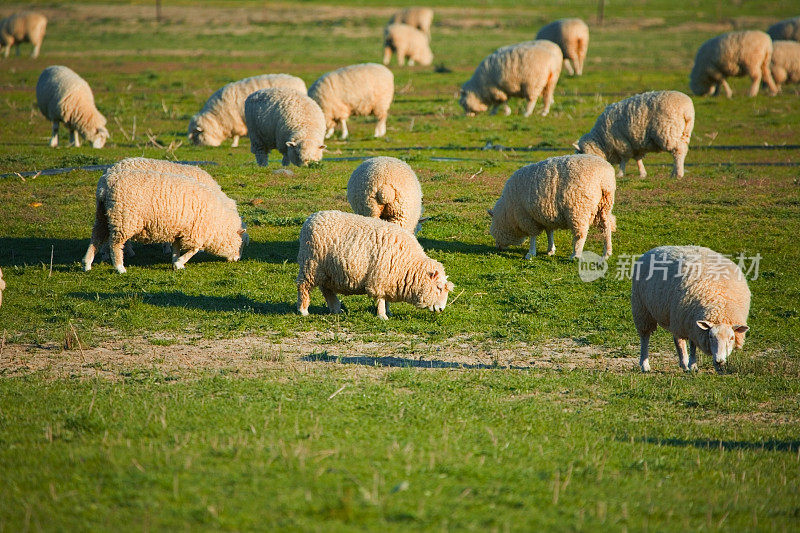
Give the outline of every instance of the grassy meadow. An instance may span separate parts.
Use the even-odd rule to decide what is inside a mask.
[[[596,2],[435,1],[432,67],[392,67],[397,88],[385,138],[373,139],[374,118],[353,117],[348,140],[329,139],[325,160],[281,174],[277,151],[266,169],[257,167],[245,137],[239,147],[195,148],[186,139],[188,120],[218,87],[259,73],[284,72],[300,76],[308,85],[329,69],[382,58],[382,26],[401,1],[163,2],[162,22],[156,22],[154,2],[50,1],[45,4],[0,3],[0,17],[31,6],[50,18],[41,56],[31,61],[29,45],[0,64],[0,264],[5,282],[0,320],[0,531],[129,529],[276,530],[796,530],[800,521],[800,245],[800,88],[787,85],[778,96],[745,97],[749,79],[730,79],[734,98],[694,98],[696,123],[683,180],[670,179],[671,155],[647,155],[648,178],[640,179],[632,163],[616,189],[614,251],[605,278],[585,284],[572,261],[570,232],[556,232],[556,256],[524,260],[527,244],[499,252],[493,245],[487,213],[510,175],[522,165],[566,153],[609,103],[651,89],[686,91],[695,50],[704,40],[730,29],[765,29],[776,20],[799,15],[793,2],[734,2],[664,1],[608,2],[599,26]],[[413,166],[422,184],[427,221],[417,237],[429,255],[442,262],[456,289],[440,315],[394,303],[388,323],[376,319],[374,302],[365,296],[344,297],[349,313],[328,316],[319,290],[313,293],[310,317],[296,314],[297,234],[307,215],[321,209],[347,210],[346,183],[361,157],[398,156]],[[86,274],[80,268],[94,218],[94,189],[101,172],[78,167],[109,164],[131,155],[201,162],[239,206],[252,241],[238,264],[200,253],[176,272],[158,245],[136,245],[125,276],[101,262]],[[760,256],[745,347],[731,356],[726,374],[717,375],[704,355],[697,374],[681,374],[670,335],[660,330],[651,340],[653,374],[638,373],[638,337],[631,321],[626,259],[662,244],[699,244],[733,256]],[[481,59],[499,46],[530,39],[545,22],[574,15],[590,23],[591,40],[583,77],[561,76],[549,116],[522,117],[517,99],[511,116],[464,116],[455,95]],[[112,136],[105,148],[71,147],[62,127],[59,149],[49,148],[50,126],[35,106],[35,83],[43,67],[66,64],[89,82]],[[601,252],[597,229],[590,231],[585,250]],[[79,168],[59,174],[36,173],[53,168]]]

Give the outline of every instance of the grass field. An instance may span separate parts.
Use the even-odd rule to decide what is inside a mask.
[[[798,13],[792,2],[608,2],[603,26],[597,25],[596,2],[437,2],[432,45],[437,67],[393,67],[397,89],[385,139],[372,139],[373,119],[353,118],[347,142],[332,138],[322,164],[278,175],[279,158],[259,169],[244,138],[237,149],[192,147],[185,138],[188,122],[212,92],[229,81],[269,71],[296,74],[310,85],[320,74],[347,64],[381,60],[381,26],[401,2],[164,2],[162,23],[156,23],[153,2],[102,3],[53,0],[36,6],[51,19],[39,60],[13,56],[0,62],[0,262],[6,284],[0,322],[0,531],[113,529],[468,530],[797,530],[800,517],[800,269],[796,236],[800,233],[800,90],[789,85],[777,96],[745,97],[749,80],[733,79],[734,99],[694,98],[697,119],[683,180],[673,180],[669,154],[649,154],[647,179],[630,172],[617,182],[615,251],[605,278],[584,284],[569,257],[571,235],[556,232],[557,255],[525,261],[526,245],[498,251],[492,242],[487,214],[511,173],[526,163],[567,153],[607,104],[644,90],[667,89],[686,91],[695,50],[706,38],[736,28],[762,28]],[[421,178],[427,221],[418,237],[428,254],[443,263],[456,288],[441,315],[397,303],[388,322],[379,321],[367,296],[346,296],[347,315],[327,315],[319,291],[312,295],[311,317],[296,315],[297,234],[307,215],[320,209],[348,209],[345,183],[361,157],[392,155],[406,160]],[[157,245],[138,245],[123,277],[105,262],[84,274],[79,265],[91,233],[98,170],[35,175],[41,170],[107,164],[140,155],[206,163],[205,167],[238,204],[252,239],[241,262],[231,263],[200,253],[177,272]],[[705,356],[696,375],[680,373],[670,335],[660,330],[651,342],[653,374],[637,371],[638,337],[631,321],[625,258],[664,244],[699,244],[730,255],[761,256],[744,350],[733,352],[726,374],[716,375]],[[545,22],[576,15],[590,23],[591,41],[583,77],[561,76],[550,115],[523,118],[515,101],[512,116],[465,117],[454,95],[482,57],[502,45],[530,39]],[[48,148],[50,126],[36,108],[34,87],[43,67],[65,64],[87,79],[113,136],[103,150],[70,147]],[[598,253],[603,245],[594,230],[585,248]],[[0,17],[24,7],[3,3]]]

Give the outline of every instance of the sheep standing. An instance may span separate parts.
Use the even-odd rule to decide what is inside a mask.
[[[783,20],[769,27],[767,32],[773,41],[784,40],[789,40],[800,41],[800,16]]]
[[[87,82],[66,66],[50,66],[43,70],[38,80],[36,88],[37,103],[41,112],[53,125],[50,146],[57,147],[59,125],[62,121],[68,128],[75,147],[80,146],[79,134],[91,142],[94,148],[103,148],[110,134],[106,128],[106,119],[96,108],[93,94]]]
[[[723,88],[727,97],[731,98],[732,92],[725,78],[731,76],[749,76],[752,81],[748,94],[752,97],[757,95],[763,78],[773,95],[778,92],[769,69],[773,49],[771,37],[762,31],[750,30],[725,33],[703,43],[698,50],[690,76],[690,88],[697,95],[719,95]]]
[[[334,126],[338,122],[342,130],[341,139],[346,139],[348,135],[347,120],[351,115],[374,115],[377,119],[374,136],[379,137],[385,135],[388,112],[394,96],[394,77],[391,71],[383,65],[372,63],[365,63],[341,68],[323,75],[313,83],[308,92],[308,96],[318,103],[324,114],[327,129],[325,139],[334,134]]]
[[[321,161],[324,148],[324,139],[326,128],[325,116],[317,103],[307,96],[283,87],[258,90],[245,100],[245,118],[251,141],[251,150],[260,166],[267,166],[269,151],[275,148],[283,155],[282,165],[307,166],[310,162]]]
[[[409,25],[419,30],[425,34],[430,41],[430,30],[434,17],[434,13],[431,8],[421,7],[408,7],[394,14],[389,21],[388,25],[397,23]]]
[[[123,261],[123,246],[131,238],[141,242],[172,242],[172,261],[174,269],[182,269],[187,261],[201,249],[237,262],[247,241],[246,232],[237,211],[231,208],[223,193],[186,175],[143,170],[125,169],[111,175],[104,175],[105,188],[98,187],[95,224],[92,233],[92,239],[82,262],[85,271],[90,270],[95,254],[106,241],[110,241],[112,263],[118,272],[126,273]]]
[[[729,259],[708,248],[693,246],[663,246],[649,250],[635,262],[631,298],[633,319],[641,341],[640,365],[643,372],[650,371],[648,348],[650,337],[659,324],[673,334],[681,369],[696,370],[696,346],[712,357],[716,368],[725,363],[733,348],[741,348],[748,328],[746,324],[750,306],[751,294],[741,270]],[[686,339],[691,343],[687,356]]]
[[[46,32],[47,18],[42,14],[35,12],[21,12],[0,20],[0,50],[7,59],[11,46],[16,45],[16,52],[19,57],[20,51],[20,44],[23,42],[29,42],[33,45],[32,58],[37,58]]]
[[[647,175],[642,159],[647,152],[669,151],[673,156],[674,164],[672,175],[679,178],[684,176],[684,163],[694,125],[695,113],[691,98],[679,91],[652,91],[634,96],[607,106],[598,119],[590,132],[582,136],[574,146],[577,152],[597,155],[603,157],[612,164],[619,164],[618,178],[624,175],[627,159],[635,158],[641,178]]]
[[[398,64],[403,66],[407,57],[409,66],[413,66],[417,62],[423,66],[427,66],[431,64],[433,60],[433,54],[430,47],[428,36],[420,30],[406,24],[391,24],[384,29],[384,50],[383,65],[389,65],[393,51],[397,56],[397,60]]]
[[[389,315],[387,302],[406,302],[416,306],[438,312],[445,308],[449,292],[453,290],[453,284],[449,282],[441,263],[428,257],[414,236],[397,225],[379,219],[335,211],[321,211],[310,215],[301,228],[299,244],[298,262],[300,267],[297,279],[298,295],[298,309],[301,315],[307,316],[311,293],[314,287],[319,287],[331,313],[341,313],[342,306],[336,295],[367,294],[376,299],[378,317],[386,321]]]
[[[275,87],[283,87],[295,90],[303,94],[306,94],[306,86],[302,79],[286,74],[266,74],[251,77],[227,84],[215,92],[206,102],[200,112],[191,118],[188,129],[188,137],[193,144],[207,146],[218,146],[226,139],[232,137],[232,147],[237,147],[241,136],[248,135],[244,117],[244,102],[248,96],[259,89]]]
[[[522,243],[530,235],[530,247],[525,259],[531,259],[536,256],[536,238],[543,230],[547,232],[548,242],[548,255],[553,255],[555,251],[553,231],[557,229],[571,229],[574,237],[572,259],[580,258],[590,225],[596,225],[603,231],[604,241],[603,257],[607,259],[612,253],[611,233],[616,230],[616,219],[612,213],[616,186],[613,167],[601,157],[580,154],[555,157],[519,168],[507,181],[500,197],[493,209],[488,210],[491,220],[490,232],[499,249]]]
[[[800,42],[785,40],[773,41],[773,51],[770,69],[777,87],[787,83],[800,83]]]
[[[526,118],[532,113],[538,97],[542,95],[544,102],[542,116],[546,116],[553,102],[553,94],[561,72],[563,56],[558,45],[546,40],[524,42],[500,48],[488,56],[479,64],[470,80],[462,85],[460,93],[460,103],[468,116],[485,111],[492,105],[491,114],[495,114],[501,105],[508,116],[511,111],[507,103],[509,97],[520,97],[528,100],[524,114]]]
[[[579,18],[565,18],[553,22],[541,28],[535,38],[552,41],[559,46],[564,56],[563,61],[564,67],[570,75],[582,75],[583,66],[588,49],[589,37],[589,30],[587,24]]]
[[[360,215],[378,218],[395,223],[408,231],[416,231],[422,212],[422,190],[416,175],[409,165],[403,161],[392,157],[381,156],[367,159],[356,168],[349,179],[347,187],[347,198],[354,212]]]

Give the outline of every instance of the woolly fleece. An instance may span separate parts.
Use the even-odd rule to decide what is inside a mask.
[[[772,75],[775,82],[778,86],[788,83],[800,83],[800,42],[785,40],[773,41],[773,53],[770,66]]]
[[[397,158],[383,156],[367,159],[356,168],[349,179],[347,187],[347,198],[354,212],[360,215],[378,218],[397,224],[409,232],[415,232],[422,213],[422,190],[417,176],[408,164]]]
[[[582,75],[583,66],[588,49],[589,37],[589,29],[585,22],[578,18],[565,18],[553,22],[541,28],[535,38],[552,41],[559,46],[564,56],[563,65],[570,75]]]
[[[21,12],[0,20],[0,52],[2,52],[4,57],[8,57],[11,46],[17,45],[17,55],[19,55],[19,45],[23,42],[30,42],[33,46],[31,58],[37,58],[46,32],[47,18],[42,14],[35,12]]]
[[[800,41],[800,16],[783,20],[769,27],[767,32],[774,41],[781,40],[789,40]]]
[[[389,21],[388,25],[397,23],[409,25],[423,32],[430,41],[430,30],[434,16],[433,9],[425,7],[408,7],[394,14]]]
[[[433,55],[429,43],[429,39],[427,35],[418,29],[406,24],[389,24],[384,31],[384,50],[383,65],[389,65],[393,51],[397,56],[398,65],[403,66],[407,57],[409,66],[413,66],[416,62],[423,66],[429,66],[433,60]]]

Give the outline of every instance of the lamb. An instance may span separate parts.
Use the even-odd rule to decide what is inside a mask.
[[[553,22],[541,28],[535,38],[552,41],[559,46],[564,56],[563,65],[570,75],[581,75],[588,48],[589,36],[589,30],[587,24],[579,18],[565,18]]]
[[[286,74],[267,74],[251,77],[229,83],[218,90],[208,99],[200,112],[191,118],[188,129],[188,137],[193,144],[207,146],[220,146],[225,139],[233,137],[231,147],[238,147],[239,137],[247,135],[247,129],[244,117],[244,103],[246,98],[256,90],[273,87],[285,87],[306,94],[306,86],[302,79]]]
[[[767,84],[772,95],[778,93],[769,68],[773,50],[771,38],[764,32],[753,30],[726,33],[713,38],[702,44],[697,52],[694,65],[690,74],[690,88],[698,96],[719,95],[723,88],[727,97],[731,99],[732,91],[725,78],[729,76],[748,76],[753,80],[748,93],[750,97],[757,96],[762,79]]]
[[[309,89],[308,96],[318,103],[324,114],[327,130],[324,138],[330,138],[334,132],[334,127],[337,121],[342,129],[341,140],[347,139],[348,134],[346,120],[352,115],[374,115],[378,121],[375,128],[374,137],[385,136],[388,111],[394,96],[394,77],[391,71],[383,65],[372,63],[365,63],[341,68],[326,74],[315,81]]]
[[[388,25],[397,23],[409,25],[423,32],[430,41],[430,30],[434,16],[434,12],[431,8],[421,7],[408,7],[394,14],[389,21]]]
[[[347,198],[354,212],[360,215],[378,218],[397,224],[407,231],[414,231],[419,228],[420,217],[422,213],[422,194],[421,187],[416,175],[409,165],[402,160],[392,157],[381,156],[368,159],[361,163],[352,173],[347,186]]]
[[[43,70],[37,82],[36,93],[38,106],[43,115],[53,124],[50,146],[57,147],[59,125],[62,121],[69,130],[74,146],[80,146],[79,134],[91,142],[93,147],[98,149],[103,147],[110,135],[105,126],[107,120],[96,108],[93,94],[87,82],[66,66],[50,66]]]
[[[130,239],[145,242],[172,242],[172,261],[174,269],[182,269],[187,261],[201,249],[237,262],[248,239],[237,211],[231,208],[223,193],[186,175],[135,169],[121,169],[111,175],[104,175],[105,188],[97,188],[96,215],[91,242],[82,261],[84,271],[90,271],[96,251],[110,240],[112,263],[119,273],[126,273],[123,261],[123,246]]]
[[[0,268],[0,307],[2,304],[2,291],[6,289],[6,284],[4,280],[2,278],[2,271]]]
[[[245,100],[245,120],[251,141],[251,150],[260,166],[268,165],[268,152],[275,147],[283,156],[282,164],[287,167],[290,163],[299,166],[304,166],[322,159],[322,152],[326,147],[323,143],[326,130],[325,116],[317,103],[309,97],[291,89],[281,88],[268,88],[254,92]]]
[[[507,180],[500,198],[492,209],[488,210],[491,220],[490,232],[498,248],[502,249],[510,245],[520,244],[530,235],[530,247],[525,259],[531,259],[536,256],[536,238],[544,229],[548,234],[548,256],[555,253],[553,230],[558,229],[571,229],[573,233],[573,252],[571,259],[580,258],[590,225],[596,225],[602,230],[604,238],[603,259],[608,258],[612,253],[611,233],[616,230],[616,219],[612,213],[616,186],[613,167],[603,159],[594,155],[579,154],[554,157],[520,168]]]
[[[559,46],[550,41],[538,40],[520,43],[500,48],[488,56],[479,64],[470,80],[462,85],[460,93],[460,103],[468,116],[485,111],[492,105],[492,116],[502,105],[505,115],[509,115],[511,111],[507,103],[509,97],[523,97],[528,101],[524,114],[525,118],[530,116],[539,96],[543,95],[544,105],[542,116],[546,116],[553,102],[553,93],[561,72],[563,56]]]
[[[603,157],[612,164],[619,164],[618,178],[624,175],[627,159],[635,158],[641,178],[647,175],[642,159],[646,153],[664,151],[672,153],[674,161],[672,176],[680,178],[684,176],[684,163],[694,125],[695,115],[693,104],[690,97],[678,91],[652,91],[633,96],[607,106],[594,125],[590,132],[584,135],[573,145],[578,153],[594,154]]]
[[[16,45],[16,53],[18,57],[20,53],[20,44],[23,42],[29,42],[34,46],[31,56],[34,60],[38,57],[43,40],[45,35],[47,23],[47,18],[42,14],[35,12],[21,12],[0,20],[0,50],[7,59],[12,45]]]
[[[308,315],[311,291],[318,286],[325,298],[329,310],[333,313],[342,313],[342,306],[336,295],[367,294],[376,299],[378,318],[388,320],[389,312],[387,302],[405,302],[437,312],[442,311],[454,286],[448,279],[441,263],[428,257],[414,236],[397,225],[379,219],[335,211],[321,211],[310,215],[301,228],[298,253],[299,273],[297,279],[299,313],[304,316]]]
[[[770,69],[777,87],[787,83],[800,83],[800,42],[785,40],[773,41],[773,52]]]
[[[800,16],[783,20],[769,27],[767,31],[773,41],[782,40],[789,40],[800,41]]]
[[[720,371],[734,347],[742,348],[748,328],[746,324],[750,307],[751,293],[740,269],[728,258],[708,248],[695,246],[662,246],[649,250],[634,263],[631,299],[633,320],[640,337],[641,347],[640,367],[644,373],[650,370],[648,348],[650,335],[660,326],[670,331],[673,335],[681,369],[696,370],[696,346],[712,357],[716,369]],[[686,350],[686,339],[689,339],[689,355]]]
[[[393,51],[397,54],[397,64],[403,66],[407,57],[409,66],[414,66],[416,61],[423,66],[430,66],[433,60],[433,54],[430,47],[428,36],[418,29],[406,24],[390,24],[384,30],[384,50],[383,65],[389,65]]]

